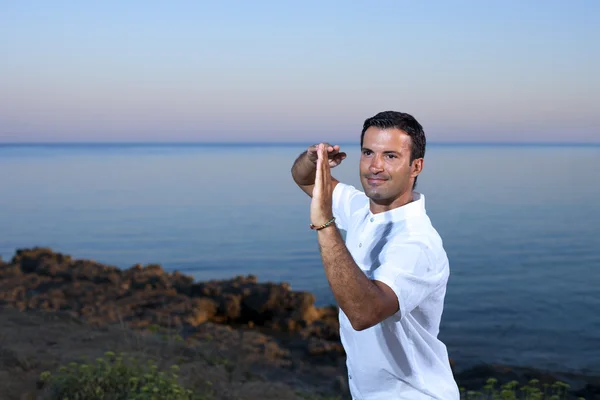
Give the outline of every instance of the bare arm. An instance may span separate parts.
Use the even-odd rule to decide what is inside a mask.
[[[396,295],[392,289],[382,282],[370,280],[362,271],[356,263],[347,248],[337,226],[334,224],[317,231],[319,247],[327,279],[338,304],[347,316],[355,330],[362,330],[373,326],[397,312],[399,308],[399,303]],[[313,197],[311,203],[311,222],[318,226],[331,219],[332,215],[332,202],[333,184],[326,149],[323,145],[318,152]]]
[[[325,272],[330,286],[338,304],[347,316],[355,330],[363,330],[373,326],[391,316],[399,310],[398,298],[391,288],[382,282],[370,280],[355,262],[348,250],[336,225],[318,231],[318,241]]]
[[[315,182],[317,155],[317,145],[309,147],[309,148],[298,156],[293,165],[291,170],[292,176],[296,184],[307,194],[312,197]],[[332,146],[328,145],[329,166],[332,168],[340,164],[346,156],[346,154],[339,151],[339,146]],[[331,190],[335,187],[339,181],[332,177],[331,180]]]

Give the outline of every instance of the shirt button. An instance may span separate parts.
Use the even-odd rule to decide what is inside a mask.
[[[370,220],[370,222],[373,222],[374,220],[373,216]]]
[[[359,247],[362,247],[362,243],[359,243]]]

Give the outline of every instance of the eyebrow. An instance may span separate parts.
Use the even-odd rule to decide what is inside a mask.
[[[393,154],[400,155],[400,152],[395,151],[391,150],[390,150],[383,151],[383,154]],[[365,150],[374,151],[366,147],[362,147],[362,150]]]

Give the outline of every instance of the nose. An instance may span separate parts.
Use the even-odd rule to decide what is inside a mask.
[[[370,169],[372,173],[377,173],[383,171],[383,161],[381,155],[375,155],[371,160]]]

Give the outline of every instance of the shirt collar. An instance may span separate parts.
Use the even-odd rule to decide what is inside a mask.
[[[371,222],[395,222],[404,220],[408,218],[423,215],[425,214],[425,196],[418,192],[413,192],[413,201],[400,207],[395,208],[387,211],[375,214],[372,213],[368,204],[368,217]]]

